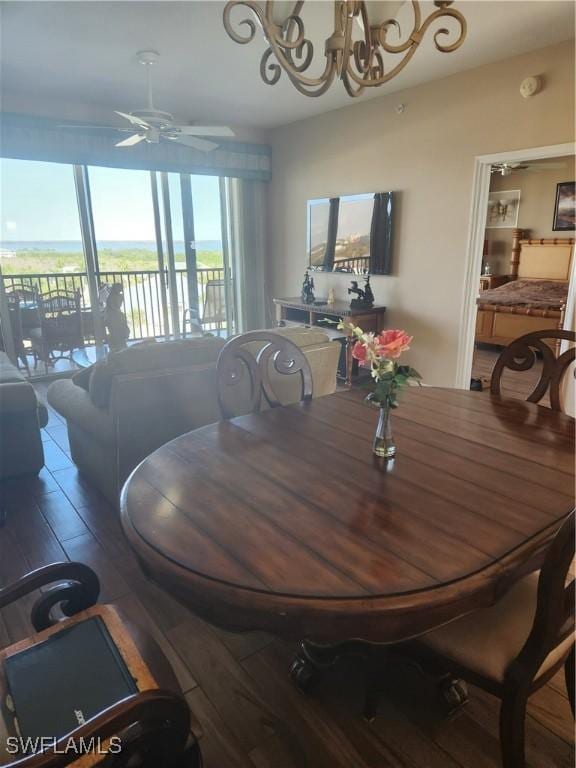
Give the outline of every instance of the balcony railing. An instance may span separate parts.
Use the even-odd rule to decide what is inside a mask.
[[[167,335],[174,332],[169,319],[169,328],[165,327],[162,303],[163,292],[169,275],[156,270],[118,271],[99,272],[99,284],[122,284],[124,295],[124,310],[134,340]],[[35,288],[41,293],[56,291],[80,291],[86,340],[93,336],[88,280],[86,272],[72,273],[16,274],[3,275],[6,292],[19,287]],[[204,331],[226,331],[226,318],[223,298],[224,268],[197,269],[197,279],[200,316],[207,319],[202,324]],[[188,295],[188,270],[175,270],[176,283],[178,325],[181,332],[184,311],[190,307]],[[166,288],[169,318],[171,317],[169,292]]]

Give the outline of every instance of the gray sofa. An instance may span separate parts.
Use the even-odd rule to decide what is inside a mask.
[[[82,473],[117,507],[123,483],[136,465],[160,446],[177,436],[220,419],[216,390],[216,362],[224,341],[215,337],[203,337],[174,341],[138,344],[123,351],[109,354],[107,359],[67,380],[53,382],[48,391],[48,400],[51,406],[66,418],[72,458]],[[281,329],[300,345],[310,362],[313,371],[315,396],[335,391],[337,366],[340,348],[319,331],[303,329]]]
[[[10,360],[4,351],[0,351],[0,479],[21,475],[38,473],[44,465],[44,457],[40,429],[48,423],[48,413],[44,404],[39,401],[31,384]]]

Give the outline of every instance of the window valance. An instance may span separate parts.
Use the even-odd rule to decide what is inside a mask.
[[[128,149],[114,147],[116,136],[122,136],[111,131],[87,126],[85,130],[63,130],[59,122],[51,119],[3,112],[0,116],[0,155],[9,158],[85,165],[209,175],[269,181],[271,173],[271,149],[268,145],[227,140],[221,140],[221,147],[209,152],[203,152],[190,147],[169,142],[150,144],[143,142]]]

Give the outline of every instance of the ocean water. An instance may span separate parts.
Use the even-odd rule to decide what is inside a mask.
[[[82,252],[82,241],[4,241],[0,242],[1,249],[18,253],[20,251],[52,251],[56,253],[65,253]],[[96,242],[99,250],[106,250],[119,251],[137,249],[156,251],[156,241],[146,240],[114,241],[100,240]],[[222,251],[222,243],[218,240],[198,240],[195,247],[199,251]],[[174,248],[176,253],[184,253],[184,241],[174,241]]]

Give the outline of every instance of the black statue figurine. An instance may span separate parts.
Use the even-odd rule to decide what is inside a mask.
[[[370,276],[368,273],[365,277],[365,287],[364,285],[365,301],[372,307],[374,303],[374,296],[371,288],[370,281]]]
[[[358,287],[358,282],[354,280],[351,282],[351,286],[348,290],[348,294],[355,294],[357,298],[353,298],[350,303],[350,308],[372,308],[374,301],[374,296],[369,281],[369,276],[367,276],[364,290]]]
[[[124,298],[123,291],[123,286],[120,284],[113,284],[110,288],[106,300],[104,314],[104,321],[107,332],[107,340],[111,350],[116,351],[125,348],[130,334],[130,330],[125,315],[122,311],[122,306]]]
[[[305,275],[302,287],[301,293],[301,297],[302,303],[307,304],[314,304],[315,300],[314,289],[314,282],[312,278],[311,279],[307,268]]]

